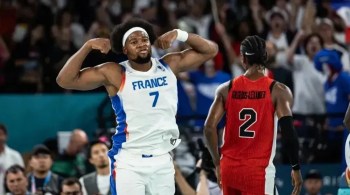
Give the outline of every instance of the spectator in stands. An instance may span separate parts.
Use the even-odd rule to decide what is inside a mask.
[[[339,53],[341,60],[342,65],[343,63],[343,70],[346,71],[350,71],[350,63],[349,59],[350,59],[349,53],[344,46],[335,39],[335,33],[334,24],[332,20],[328,18],[318,18],[316,21],[317,27],[317,31],[324,41],[324,47],[331,50],[335,50]]]
[[[317,53],[314,59],[317,70],[324,72],[327,76],[327,80],[324,85],[325,93],[325,101],[328,119],[326,125],[327,135],[327,139],[330,151],[330,155],[333,155],[333,157],[327,156],[334,162],[339,162],[342,157],[345,140],[348,135],[348,131],[346,131],[344,126],[343,121],[350,98],[350,76],[348,72],[344,72],[342,68],[343,68],[338,51],[333,50],[324,49]],[[346,169],[345,168],[345,162],[343,157],[343,166],[342,170]]]
[[[182,194],[191,195],[221,195],[222,191],[217,183],[217,179],[215,175],[215,167],[212,160],[211,156],[207,148],[204,146],[202,141],[198,141],[203,144],[199,144],[199,148],[201,151],[200,159],[198,161],[196,165],[196,176],[198,176],[197,180],[193,188],[182,173],[180,169],[177,165],[177,163],[174,163],[175,171],[175,180],[177,185],[179,189]]]
[[[324,92],[323,85],[326,79],[326,76],[316,70],[313,59],[317,52],[323,48],[323,39],[317,34],[308,34],[308,36],[304,30],[300,30],[296,35],[292,43],[286,53],[287,57],[282,53],[278,53],[276,56],[276,61],[282,65],[288,65],[284,67],[292,71],[293,83],[293,89],[294,101],[292,109],[296,124],[297,124],[296,128],[300,137],[305,138],[305,144],[308,145],[308,142],[315,143],[310,140],[315,140],[319,135],[319,127],[323,125],[325,111],[324,98]],[[296,54],[296,50],[300,45],[305,52],[305,54]],[[311,154],[310,160],[319,160],[315,154]],[[313,147],[312,143],[310,147]]]
[[[71,31],[70,32],[74,46],[74,48],[79,48],[84,44],[85,40],[85,31],[83,27],[80,23],[75,22],[73,19],[73,14],[67,9],[62,9],[57,15],[57,19],[55,25],[53,25],[51,30],[54,38],[58,41],[60,40],[61,34],[60,34],[62,29],[67,28]]]
[[[83,130],[79,129],[75,129],[72,133],[67,147],[64,149],[62,154],[61,154],[57,152],[57,156],[54,159],[54,163],[51,170],[59,175],[63,177],[75,177],[79,178],[80,177],[86,173],[86,167],[84,154],[82,153],[85,147],[88,143],[88,138],[86,134]],[[56,146],[58,145],[56,142]]]
[[[317,52],[323,48],[323,39],[317,34],[312,34],[306,35],[304,31],[300,30],[295,37],[291,45],[285,54],[288,56],[281,55],[277,55],[276,59],[281,65],[285,65],[290,64],[286,68],[292,70],[294,87],[294,98],[293,113],[302,115],[321,114],[325,114],[324,99],[323,83],[327,79],[322,74],[315,69],[314,63],[313,59]],[[305,50],[305,54],[295,54],[297,49],[300,44],[303,44],[303,50]],[[303,38],[305,40],[302,42]],[[286,63],[285,58],[287,61]]]
[[[13,165],[7,169],[5,175],[5,180],[4,178],[5,184],[6,192],[10,192],[6,194],[8,195],[28,195],[32,194],[28,192],[27,189],[28,183],[25,175],[25,171],[23,167],[19,165],[15,164],[17,165]],[[1,193],[4,194],[6,193]]]
[[[60,186],[61,178],[57,175],[51,172],[50,169],[53,162],[50,150],[46,146],[42,145],[37,145],[33,149],[29,163],[32,171],[28,176],[28,190],[32,193],[40,193],[44,194],[47,193],[58,194]]]
[[[8,134],[7,133],[7,129],[5,125],[1,124],[0,125],[0,194],[4,194],[4,192],[5,192],[3,188],[4,184],[4,175],[6,170],[10,167],[15,164],[19,164],[20,166],[24,167],[24,163],[22,158],[19,152],[16,151],[7,146],[6,143]]]
[[[194,125],[200,130],[202,130],[205,121],[205,117],[208,112],[212,102],[215,96],[215,91],[219,85],[231,79],[230,75],[220,70],[216,70],[214,64],[214,60],[209,60],[198,70],[187,73],[183,73],[181,76],[182,79],[190,81],[195,87],[196,95],[196,103],[194,111],[196,115],[197,119]],[[220,129],[223,127],[223,123],[221,123]]]
[[[98,7],[95,11],[96,16],[96,20],[92,23],[88,32],[87,35],[86,39],[98,38],[109,38],[113,25],[111,21],[107,11],[102,7]]]
[[[82,184],[82,188],[83,194],[91,194],[110,195],[110,171],[109,160],[107,154],[108,150],[108,146],[104,142],[100,141],[95,141],[91,143],[90,144],[90,145],[88,153],[88,158],[90,163],[95,167],[96,171],[95,171],[80,178],[80,183]]]
[[[293,39],[295,32],[290,31],[288,27],[289,22],[289,18],[287,12],[277,7],[275,7],[268,12],[267,12],[266,16],[266,20],[269,25],[269,30],[263,33],[262,36],[265,40],[270,41],[274,43],[278,49],[278,51],[282,52],[287,50],[289,46]]]
[[[74,54],[77,49],[76,48],[73,43],[74,38],[72,40],[73,33],[71,29],[67,27],[62,27],[57,29],[56,41],[52,48],[48,54],[48,58],[46,59],[47,63],[43,70],[44,70],[43,74],[44,90],[46,92],[56,92],[65,91],[57,85],[55,80],[55,76],[59,73],[59,71],[63,66],[70,56]]]
[[[86,195],[82,193],[82,188],[81,184],[78,179],[74,178],[66,178],[68,179],[64,179],[61,185],[61,195]]]
[[[269,70],[270,74],[269,76],[277,81],[282,83],[289,87],[289,88],[293,90],[293,80],[292,73],[288,68],[287,70],[286,65],[284,65],[278,64],[280,63],[276,61],[276,58],[278,54],[278,50],[276,46],[273,42],[269,41],[267,41],[266,44],[266,48],[268,55],[267,64],[269,64],[270,68]]]
[[[23,41],[17,44],[16,48],[13,52],[13,56],[15,60],[15,66],[18,67],[19,77],[19,87],[21,92],[28,92],[33,93],[37,92],[41,90],[41,70],[43,67],[44,61],[47,55],[48,47],[48,38],[45,34],[44,26],[39,24],[35,24],[30,27]]]
[[[323,185],[322,175],[317,171],[317,170],[313,169],[306,174],[304,182],[304,187],[306,191],[306,194],[304,195],[320,195],[321,189]]]

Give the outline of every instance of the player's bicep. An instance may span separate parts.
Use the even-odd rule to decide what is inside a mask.
[[[281,118],[285,116],[292,116],[292,110],[291,110],[293,102],[293,97],[291,92],[289,88],[283,84],[279,83],[278,83],[274,86],[273,90],[273,94],[275,101],[275,108],[278,118]]]
[[[202,54],[192,49],[188,49],[181,52],[178,52],[170,53],[166,55],[162,58],[170,67],[174,73],[184,72],[186,71],[193,70],[200,66],[201,65],[206,61],[214,57],[213,54]]]
[[[73,89],[82,90],[91,90],[101,86],[105,84],[106,82],[106,78],[103,72],[103,69],[102,64],[101,66],[89,67],[80,70],[79,75],[70,85],[69,88]]]
[[[210,54],[203,54],[199,53],[192,49],[188,49],[184,51],[183,51],[181,55],[180,61],[178,63],[178,71],[181,72],[195,69],[196,68],[201,65],[208,60],[214,57],[213,54],[209,53]]]

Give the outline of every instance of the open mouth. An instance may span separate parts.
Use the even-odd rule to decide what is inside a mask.
[[[148,50],[146,49],[142,50],[140,50],[139,53],[142,54],[148,54]]]

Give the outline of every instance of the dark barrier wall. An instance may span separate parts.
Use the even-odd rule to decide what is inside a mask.
[[[8,145],[21,152],[28,152],[36,144],[40,143],[47,138],[56,136],[57,131],[69,131],[75,128],[81,128],[85,130],[89,136],[90,136],[97,127],[97,108],[98,106],[106,96],[106,94],[70,94],[66,95],[62,94],[54,95],[0,95],[0,123],[4,123],[7,127],[9,132],[8,141]]]

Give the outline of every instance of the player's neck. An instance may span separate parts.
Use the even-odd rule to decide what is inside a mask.
[[[244,76],[251,80],[256,80],[260,78],[265,76],[264,72],[265,70],[265,69],[258,66],[255,66],[248,68],[244,74]]]
[[[151,67],[152,66],[152,62],[150,61],[146,63],[142,64],[137,63],[130,60],[129,59],[130,66],[135,70],[143,72],[147,72]]]
[[[107,166],[103,168],[98,168],[96,167],[97,176],[98,175],[109,175],[110,173],[109,166]]]

